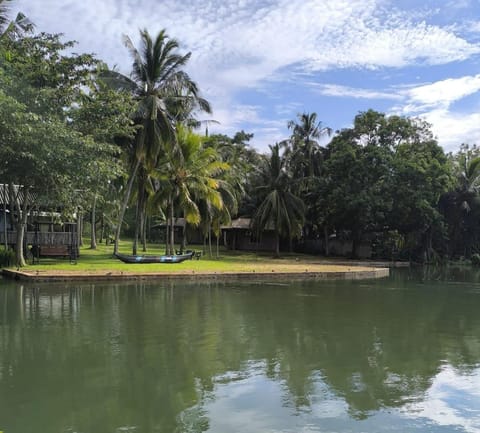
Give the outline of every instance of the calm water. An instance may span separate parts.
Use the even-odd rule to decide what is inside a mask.
[[[9,433],[152,433],[209,432],[213,433],[344,432],[480,432],[480,273],[421,270],[395,272],[391,278],[380,281],[300,283],[169,283],[114,285],[31,285],[0,281],[0,432]]]

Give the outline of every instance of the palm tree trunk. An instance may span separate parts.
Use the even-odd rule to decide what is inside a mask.
[[[90,249],[94,249],[94,251],[97,247],[96,236],[96,205],[97,197],[95,193],[94,197],[91,214],[91,236]]]
[[[127,186],[123,200],[120,210],[118,218],[116,230],[115,234],[114,249],[113,253],[116,254],[118,253],[120,235],[124,217],[125,213],[131,193],[133,185],[138,169],[140,165],[140,160],[137,160],[129,180]]]
[[[209,224],[208,236],[209,252],[209,257],[212,257],[212,248],[211,231],[212,233],[211,225],[211,221]]]
[[[173,255],[175,251],[174,246],[174,237],[175,231],[174,216],[174,212],[173,197],[170,204],[170,212],[171,224],[170,231],[171,229],[170,236],[170,254]]]
[[[148,219],[146,215],[146,211],[144,209],[144,211],[142,214],[142,226],[141,235],[142,251],[145,252],[147,251],[147,223]]]
[[[145,194],[145,171],[146,170],[142,169],[139,175],[138,190],[138,195],[136,209],[135,225],[134,236],[133,255],[137,255],[138,246],[139,240],[142,236],[143,239],[143,232],[144,216],[146,211]],[[144,250],[145,252],[145,245]]]
[[[169,242],[170,224],[170,219],[168,216],[168,206],[167,208],[167,216],[166,223],[165,242],[165,255],[168,255],[169,253]]]
[[[182,240],[181,249],[183,253],[186,250],[187,246],[187,225],[185,220],[185,225],[183,226],[182,233]]]
[[[133,255],[137,255],[137,249],[139,234],[139,222],[140,206],[141,206],[140,201],[140,197],[138,201],[137,199],[135,218],[134,239],[133,241],[132,252]]]

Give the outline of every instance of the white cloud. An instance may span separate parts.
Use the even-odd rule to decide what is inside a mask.
[[[432,125],[432,129],[439,142],[445,150],[454,152],[458,150],[461,143],[480,144],[480,113],[458,113],[452,112],[446,109],[437,109],[429,112],[423,113],[419,115]]]
[[[404,98],[394,90],[390,92],[386,91],[380,91],[371,89],[357,88],[347,86],[332,84],[320,84],[312,83],[313,86],[317,87],[319,93],[326,96],[345,97],[360,99],[383,99],[400,100]]]
[[[473,76],[466,76],[459,78],[452,78],[424,85],[414,87],[405,91],[410,103],[414,105],[418,104],[422,107],[439,107],[448,108],[452,103],[480,91],[480,74]]]
[[[478,109],[471,112],[466,112],[460,109],[453,109],[452,105],[466,97],[480,92],[480,74],[448,79],[412,87],[401,86],[387,90],[379,90],[359,88],[330,84],[323,84],[309,83],[323,95],[348,98],[381,99],[389,99],[399,101],[390,109],[390,113],[421,117],[432,125],[432,131],[444,148],[449,151],[456,151],[462,142],[480,143],[480,102],[478,102]]]
[[[129,72],[131,60],[121,42],[121,34],[128,33],[135,42],[140,28],[146,28],[153,34],[164,28],[181,42],[183,51],[193,51],[188,71],[199,84],[205,97],[211,101],[214,109],[213,117],[221,122],[223,130],[234,131],[243,126],[242,122],[255,125],[260,135],[260,123],[265,121],[259,114],[259,106],[252,110],[236,102],[238,93],[245,89],[258,89],[267,81],[274,80],[276,85],[281,85],[284,71],[304,73],[350,68],[401,68],[413,65],[437,65],[464,60],[480,52],[480,46],[465,39],[454,32],[454,26],[447,27],[431,24],[428,11],[423,8],[407,11],[392,7],[384,0],[233,0],[166,0],[159,2],[148,0],[62,0],[16,0],[15,7],[23,11],[36,23],[39,30],[50,32],[65,32],[66,38],[79,40],[78,51],[95,52],[111,65],[117,64],[123,72]],[[452,101],[477,89],[479,78],[475,76],[461,81],[449,81],[407,89],[398,93],[346,87],[330,84],[320,89],[323,94],[368,99],[405,99],[402,110],[421,112],[447,107]],[[441,101],[434,98],[442,93]]]
[[[228,106],[221,107],[215,111],[215,119],[221,123],[209,125],[209,132],[222,134],[233,135],[241,129],[245,129],[249,132],[253,132],[254,134],[251,144],[259,150],[265,150],[269,144],[273,144],[285,138],[285,132],[287,121],[286,119],[273,120],[265,118],[262,114],[262,107],[249,105],[235,105],[233,108]]]
[[[432,129],[440,144],[448,151],[456,151],[461,143],[480,143],[480,103],[477,102],[478,108],[471,111],[453,107],[453,105],[468,96],[474,95],[480,91],[480,74],[471,76],[443,80],[415,87],[399,90],[400,94],[404,96],[405,100],[404,104],[391,109],[405,115],[416,115],[423,118],[432,125]]]
[[[462,9],[466,9],[470,7],[471,7],[471,0],[452,0],[447,3],[446,8],[453,9],[458,9],[456,10]]]
[[[473,33],[480,33],[480,21],[472,21],[468,23],[467,23],[465,27],[467,28],[465,29]]]
[[[314,70],[342,67],[399,67],[420,61],[430,64],[438,64],[464,59],[480,51],[478,46],[469,43],[446,29],[423,22],[412,22],[408,14],[397,11],[386,12],[381,8],[382,0],[340,0],[333,2],[315,0],[241,1],[200,0],[180,2],[171,0],[162,2],[118,0],[86,0],[82,2],[65,0],[60,8],[56,0],[31,1],[19,0],[18,7],[30,15],[40,28],[52,31],[65,31],[67,35],[81,41],[83,49],[97,52],[103,57],[128,69],[129,59],[119,40],[122,33],[135,34],[138,28],[147,28],[153,33],[164,27],[194,52],[192,71],[205,79],[233,88],[252,85],[270,76],[279,69],[294,65],[303,64]]]

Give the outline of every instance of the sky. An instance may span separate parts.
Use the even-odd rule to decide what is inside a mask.
[[[336,131],[351,126],[356,115],[371,108],[389,114],[421,117],[431,124],[433,133],[446,151],[457,151],[461,143],[480,144],[480,0],[156,0],[16,0],[11,12],[22,11],[35,23],[37,31],[64,34],[66,39],[78,41],[75,51],[94,53],[111,67],[115,66],[124,73],[130,73],[132,60],[121,39],[125,33],[137,44],[139,29],[147,29],[152,36],[163,29],[180,43],[182,53],[193,53],[186,70],[198,84],[204,97],[212,103],[213,113],[198,116],[203,120],[216,120],[220,124],[209,123],[209,131],[231,135],[242,129],[255,135],[251,143],[261,151],[290,135],[286,124],[300,113],[316,112],[323,125]]]

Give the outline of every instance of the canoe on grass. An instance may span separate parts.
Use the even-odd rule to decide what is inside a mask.
[[[192,259],[193,254],[191,253],[179,255],[160,255],[162,256],[145,255],[141,256],[137,255],[125,255],[116,253],[114,256],[125,263],[179,263],[188,259]]]

